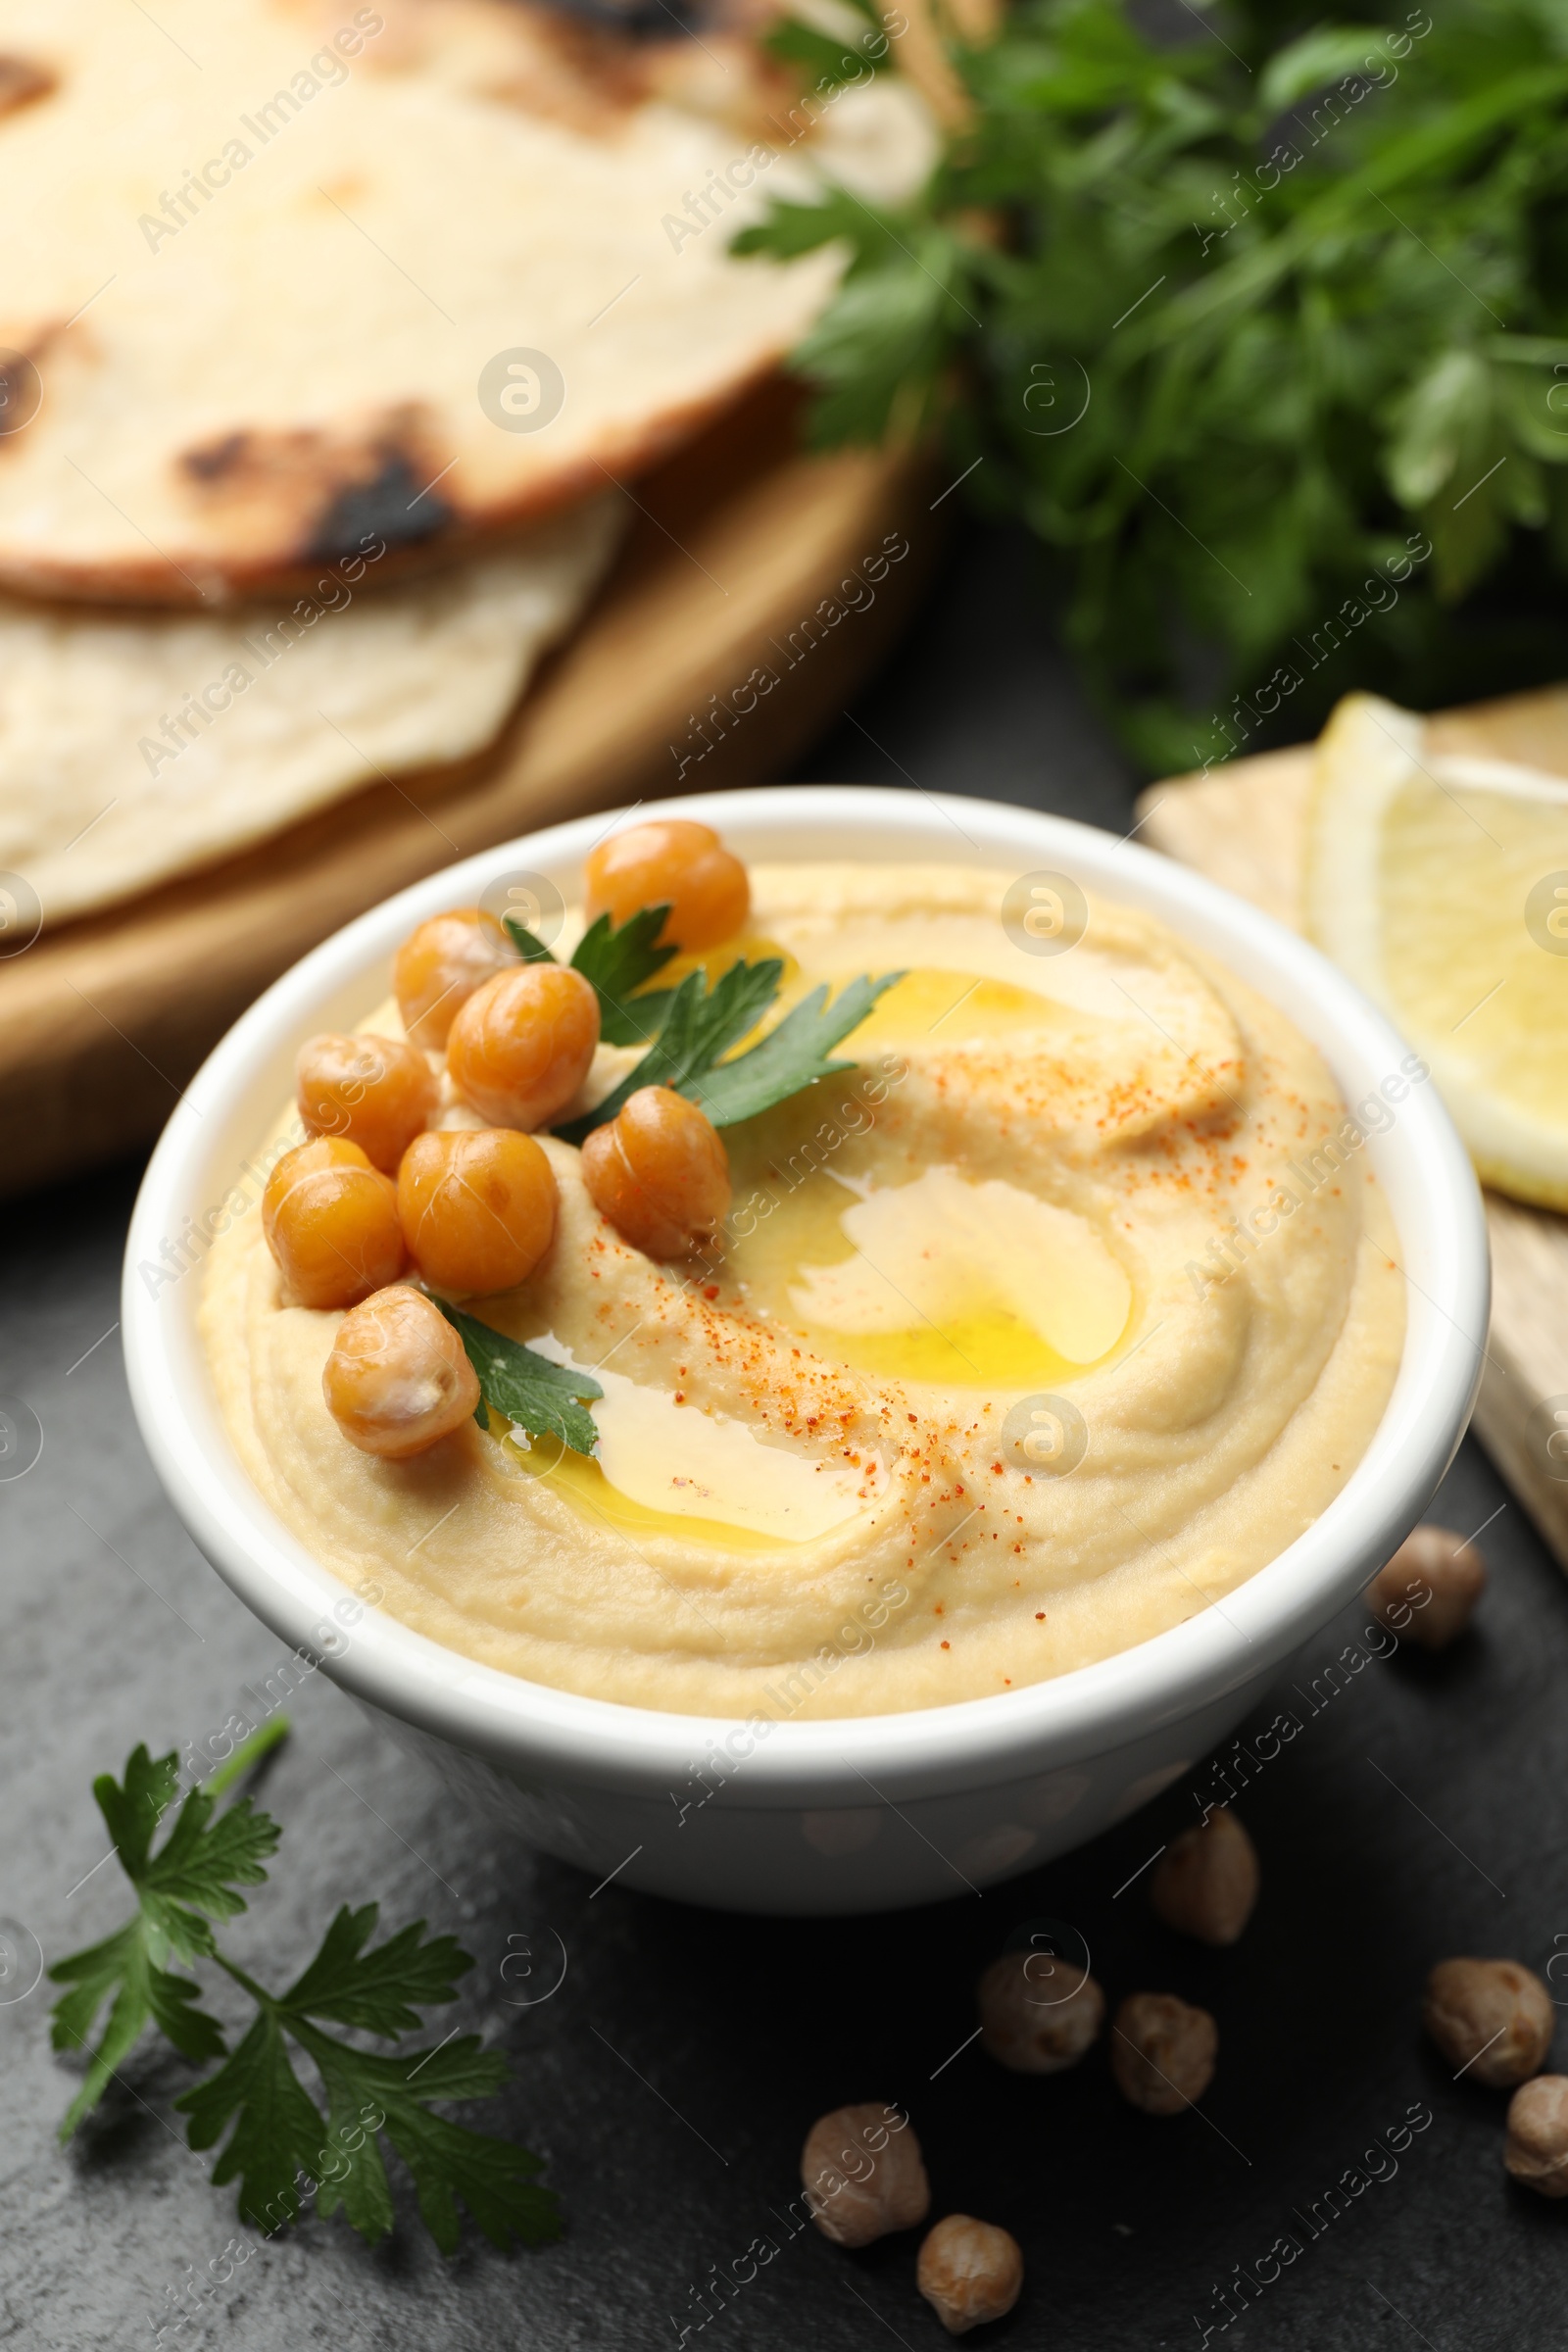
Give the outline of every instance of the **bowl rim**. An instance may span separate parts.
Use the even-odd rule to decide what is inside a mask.
[[[234,1453],[212,1396],[190,1377],[199,1278],[161,1298],[138,1273],[213,1192],[199,1178],[260,1091],[259,1065],[297,1044],[325,997],[363,978],[424,916],[476,899],[487,882],[509,871],[570,868],[630,810],[577,817],[477,853],[423,878],[353,920],[284,972],[223,1036],[189,1085],[150,1157],[129,1224],[122,1289],[122,1342],[133,1409],[159,1476],[200,1549],[258,1617],[365,1702],[514,1773],[654,1796],[685,1786],[705,1751],[743,1775],[747,1802],[765,1807],[970,1789],[1107,1751],[1259,1682],[1357,1592],[1407,1533],[1455,1452],[1480,1382],[1489,1298],[1489,1256],[1479,1185],[1435,1086],[1415,1084],[1393,1125],[1366,1145],[1381,1181],[1397,1178],[1405,1212],[1391,1199],[1403,1259],[1415,1245],[1423,1280],[1406,1271],[1407,1336],[1395,1389],[1359,1464],[1321,1515],[1274,1560],[1196,1616],[1102,1660],[1004,1693],[888,1714],[766,1721],[655,1710],[532,1683],[461,1655],[366,1604],[275,1519]],[[1349,1066],[1394,1073],[1410,1049],[1383,1013],[1303,939],[1244,900],[1124,836],[1006,804],[878,787],[775,785],[637,804],[639,816],[693,814],[718,827],[744,856],[806,862],[880,853],[906,862],[955,862],[954,830],[977,853],[959,863],[1081,873],[1092,889],[1148,910],[1279,1003],[1325,1053],[1344,1089]],[[254,1105],[250,1150],[275,1111],[276,1094]]]

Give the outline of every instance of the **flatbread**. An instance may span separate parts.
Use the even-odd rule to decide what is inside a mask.
[[[571,625],[610,561],[628,509],[612,493],[537,526],[514,547],[374,594],[374,564],[362,558],[317,573],[311,593],[286,605],[241,605],[215,614],[50,608],[0,597],[0,865],[35,891],[48,923],[111,903],[234,851],[349,793],[370,778],[463,760],[495,736],[547,647]]]
[[[512,0],[7,0],[0,35],[13,98],[0,114],[0,353],[20,354],[1,379],[0,584],[44,595],[194,603],[279,587],[376,531],[404,563],[421,563],[606,488],[698,428],[798,340],[835,283],[842,258],[828,250],[786,265],[731,258],[730,235],[769,195],[800,191],[836,139],[864,184],[917,179],[930,157],[929,117],[884,78],[812,106],[736,30],[641,43],[578,28]]]

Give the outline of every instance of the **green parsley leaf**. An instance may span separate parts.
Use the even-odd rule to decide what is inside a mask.
[[[637,910],[617,931],[606,911],[590,926],[572,956],[572,966],[590,980],[600,1000],[602,1040],[609,1044],[627,1047],[659,1035],[675,993],[669,990],[635,994],[679,952],[673,944],[656,944],[670,909],[666,904]]]
[[[444,2254],[458,2251],[460,2200],[491,2242],[504,2252],[514,2239],[531,2246],[558,2239],[562,2226],[556,2194],[533,2180],[543,2162],[525,2149],[432,2113],[429,2101],[493,2096],[511,2079],[507,2060],[498,2052],[484,2050],[475,2035],[465,2035],[432,2050],[384,2056],[352,2052],[353,2066],[343,2069],[341,2045],[328,2045],[338,2056],[317,2058],[336,2116],[352,2117],[355,2102],[380,2108],[384,2130],[413,2175],[423,2220]],[[328,2213],[341,2197],[347,2217],[364,2236],[373,2235],[355,2210],[380,2191],[385,2176],[366,2178],[365,2155],[375,2152],[369,2137],[343,2177],[318,2191],[318,2209]]]
[[[238,2216],[269,2234],[297,2221],[302,2205],[300,2174],[313,2182],[329,2162],[326,2125],[292,2069],[278,2010],[257,1986],[253,1990],[262,2007],[254,2023],[223,2066],[174,2103],[188,2118],[188,2143],[199,2152],[217,2143],[232,2121],[233,2130],[210,2176],[218,2187],[239,2177]]]
[[[674,944],[655,944],[671,907],[667,904],[637,910],[617,931],[608,911],[596,918],[572,954],[571,965],[593,984],[599,1002],[602,1042],[627,1047],[658,1035],[673,998],[673,991],[637,991],[679,952]],[[550,949],[514,917],[505,917],[505,926],[526,961],[557,961]]]
[[[882,994],[904,975],[896,972],[874,980],[863,975],[846,986],[829,1007],[827,984],[821,985],[745,1053],[728,1061],[722,1058],[762,1016],[777,996],[784,966],[770,957],[756,964],[736,963],[708,991],[701,972],[691,973],[680,985],[658,1042],[629,1074],[590,1112],[557,1131],[566,1141],[579,1144],[594,1128],[614,1117],[631,1095],[648,1084],[668,1086],[699,1104],[716,1127],[738,1124],[853,1063],[826,1058],[832,1049],[863,1022]]]
[[[660,1035],[674,999],[674,990],[648,990],[614,1007],[602,1007],[601,1038],[607,1044],[628,1047],[649,1042]]]
[[[869,67],[874,74],[880,63],[858,39],[849,42],[828,35],[797,18],[786,17],[777,22],[761,42],[765,51],[782,63],[802,67],[817,87],[839,85],[858,80]]]
[[[242,1798],[208,1826],[215,1800],[209,1793],[198,1788],[187,1795],[165,1845],[147,1862],[138,1879],[143,1915],[178,1956],[188,1962],[213,1951],[213,1936],[207,1921],[222,1921],[243,1912],[247,1906],[236,1887],[264,1884],[267,1874],[262,1862],[275,1850],[281,1832],[268,1814],[255,1812],[252,1799]]]
[[[881,996],[905,975],[895,972],[874,980],[863,975],[850,982],[828,1005],[829,990],[825,983],[810,993],[746,1054],[714,1067],[682,1089],[703,1108],[715,1127],[730,1126],[752,1117],[823,1078],[855,1066],[853,1060],[827,1058],[832,1050],[864,1021]]]
[[[472,1964],[452,1936],[424,1938],[422,1921],[412,1924],[367,1954],[364,1948],[377,1922],[377,1905],[369,1904],[357,1910],[339,1909],[317,1955],[284,1998],[285,2005],[306,2015],[324,2017],[391,2038],[421,2026],[416,2006],[449,2002],[457,1997],[457,1981]]]
[[[60,2137],[67,2140],[93,2107],[150,2021],[184,2054],[199,2061],[222,2054],[224,2043],[217,2022],[197,2007],[199,1987],[168,1969],[171,1957],[187,1963],[214,1954],[211,1921],[225,1921],[247,1908],[238,1886],[261,1885],[281,1832],[245,1797],[213,1822],[216,1795],[199,1788],[186,1793],[170,1835],[155,1852],[153,1840],[178,1790],[178,1757],[172,1752],[156,1760],[139,1744],[127,1761],[122,1785],[106,1773],[94,1782],[94,1792],[120,1860],[138,1896],[138,1913],[110,1938],[56,1963],[49,1978],[71,1987],[54,2006],[52,2038],[55,2049],[85,2049],[99,2012],[109,2003],[109,2015],[80,2089],[63,2121]],[[280,1736],[275,1723],[246,1746],[251,1756]]]
[[[558,960],[549,947],[515,917],[503,916],[503,924],[525,962],[541,961],[554,963]]]
[[[974,316],[970,276],[984,261],[965,240],[926,215],[889,216],[840,188],[828,188],[813,205],[776,200],[768,217],[732,239],[732,251],[788,261],[831,243],[849,249],[851,256],[840,290],[790,357],[789,368],[814,385],[817,397],[806,424],[811,446],[878,442],[892,429],[916,435],[937,413],[945,371]]]
[[[225,2065],[175,2103],[188,2116],[191,2146],[206,2149],[229,2134],[213,2171],[215,2184],[240,2180],[238,2215],[269,2233],[295,2221],[309,2193],[324,2217],[339,2209],[367,2241],[374,2243],[392,2228],[393,2206],[378,2135],[385,2132],[414,2176],[422,2217],[443,2253],[458,2250],[460,2200],[495,2245],[544,2242],[560,2234],[555,2194],[532,2181],[542,2160],[513,2143],[473,2132],[431,2112],[432,2101],[493,2096],[511,2080],[508,2060],[471,2034],[392,2055],[366,2052],[319,2031],[323,2017],[392,2038],[420,2022],[413,2005],[455,2000],[457,1979],[473,1965],[452,1936],[426,1937],[422,1920],[367,1951],[379,1912],[374,1903],[337,1912],[315,1958],[289,1990],[276,1997],[219,1954],[219,1961],[260,2006],[257,2021]],[[291,2041],[315,2064],[327,2096],[325,2119],[294,2069]]]
[[[591,1376],[557,1364],[437,1297],[435,1302],[457,1330],[480,1383],[481,1398],[475,1417],[483,1428],[491,1410],[535,1438],[554,1436],[579,1454],[590,1455],[598,1436],[591,1416],[582,1405],[603,1396],[602,1388]]]
[[[602,1038],[618,1046],[654,1038],[651,1050],[593,1110],[554,1130],[565,1141],[579,1145],[592,1130],[613,1118],[633,1093],[650,1084],[669,1087],[701,1104],[715,1126],[736,1124],[853,1063],[824,1058],[866,1016],[878,999],[902,974],[852,982],[828,1010],[825,984],[790,1012],[777,1028],[732,1063],[721,1058],[759,1022],[777,997],[784,966],[778,957],[733,964],[710,987],[702,969],[688,973],[676,989],[633,994],[677,952],[655,944],[670,908],[662,905],[641,910],[615,931],[607,912],[590,927],[571,959],[600,995]],[[557,1434],[580,1452],[592,1450],[590,1417],[572,1413],[570,1436],[564,1419],[535,1423],[503,1401],[502,1387],[541,1415],[548,1410],[536,1395],[537,1366],[556,1376],[553,1387],[563,1387],[561,1370],[437,1300],[462,1335],[481,1383],[480,1426],[492,1405],[534,1435]],[[553,960],[548,948],[513,917],[505,925],[526,957]],[[567,1393],[580,1397],[603,1393],[581,1386]]]
[[[775,199],[767,218],[747,227],[731,240],[731,251],[742,257],[763,254],[782,261],[791,260],[836,240],[853,240],[857,262],[863,266],[863,251],[869,240],[868,221],[875,222],[876,216],[842,189],[830,189],[819,200],[807,204]]]
[[[658,1041],[621,1082],[591,1111],[556,1130],[564,1140],[578,1145],[595,1128],[614,1117],[631,1095],[647,1085],[662,1085],[691,1096],[694,1081],[701,1077],[760,1019],[778,994],[784,968],[781,959],[769,957],[755,964],[741,961],[729,967],[710,989],[703,971],[690,972],[678,986]]]
[[[150,2021],[156,2025],[184,2056],[199,2061],[223,2054],[223,2037],[216,2021],[195,2005],[201,1995],[195,1983],[153,1965],[145,1923],[138,1917],[109,1938],[54,1966],[49,1973],[52,1981],[74,1986],[54,2005],[51,2042],[57,2050],[85,2049],[93,2024],[106,2000],[113,2003],[101,2036],[91,2055],[83,2082],[61,2124],[59,2137],[66,2142],[95,2106]]]

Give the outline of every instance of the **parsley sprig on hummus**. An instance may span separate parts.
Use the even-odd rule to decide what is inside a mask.
[[[659,935],[672,909],[667,904],[639,909],[617,927],[609,911],[598,914],[574,950],[569,963],[591,983],[599,1002],[601,1041],[609,1045],[629,1046],[658,1036],[676,992],[646,990],[646,985],[679,951],[673,943],[659,945]],[[504,926],[525,961],[555,962],[551,950],[516,918],[506,917]]]
[[[445,1301],[436,1301],[459,1335],[479,1382],[480,1401],[473,1416],[484,1428],[492,1411],[532,1438],[557,1437],[575,1452],[591,1455],[597,1432],[584,1404],[603,1396],[602,1386],[589,1375],[560,1365]]]
[[[635,996],[632,992],[657,973],[677,950],[653,944],[671,908],[662,906],[641,910],[616,931],[608,912],[597,917],[570,959],[600,997],[601,1042],[621,1045],[653,1040],[643,1059],[595,1107],[554,1130],[566,1141],[580,1144],[593,1129],[614,1117],[640,1086],[668,1086],[699,1104],[715,1128],[739,1123],[854,1065],[827,1057],[868,1015],[878,999],[904,975],[859,976],[832,998],[823,983],[743,1054],[724,1058],[776,1003],[785,969],[778,957],[737,961],[710,983],[703,970],[688,972],[676,988]],[[555,961],[547,946],[511,917],[505,925],[528,962]]]
[[[598,1214],[625,1247],[655,1260],[686,1260],[713,1249],[732,1199],[728,1155],[719,1135],[855,1065],[833,1054],[904,974],[819,984],[765,1030],[786,980],[783,955],[747,957],[750,882],[745,866],[706,825],[668,818],[607,836],[586,859],[583,930],[567,965],[522,922],[470,907],[428,918],[399,949],[393,979],[406,1037],[321,1035],[305,1043],[298,1061],[300,1118],[313,1138],[277,1161],[263,1202],[265,1236],[291,1304],[348,1311],[321,1375],[325,1403],[338,1432],[361,1451],[401,1463],[452,1438],[469,1419],[593,1454],[600,1387],[456,1304],[518,1290],[559,1250],[561,1166],[548,1150],[580,1149],[574,1167]],[[687,966],[673,988],[648,986],[679,955]],[[600,1054],[647,1045],[630,1070]]]

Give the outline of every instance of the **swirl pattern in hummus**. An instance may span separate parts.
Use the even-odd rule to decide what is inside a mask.
[[[404,1464],[358,1453],[328,1416],[319,1379],[340,1316],[285,1305],[255,1211],[238,1216],[213,1248],[203,1313],[206,1343],[228,1430],[261,1493],[320,1561],[434,1641],[514,1675],[632,1705],[733,1717],[848,1717],[1002,1693],[1108,1656],[1215,1604],[1310,1526],[1357,1463],[1392,1391],[1404,1338],[1403,1283],[1362,1140],[1320,1057],[1280,1011],[1149,919],[1100,900],[1070,953],[1039,956],[1016,945],[1002,923],[1003,873],[820,864],[754,868],[753,930],[791,957],[788,1001],[824,978],[907,970],[849,1045],[857,1069],[727,1133],[736,1192],[724,1250],[696,1270],[660,1266],[625,1244],[592,1206],[571,1147],[545,1137],[562,1195],[556,1243],[528,1284],[477,1306],[490,1322],[599,1376],[600,1464],[557,1464],[472,1426]],[[585,1101],[606,1092],[633,1056],[601,1048]],[[401,1035],[385,1007],[364,1025]]]

